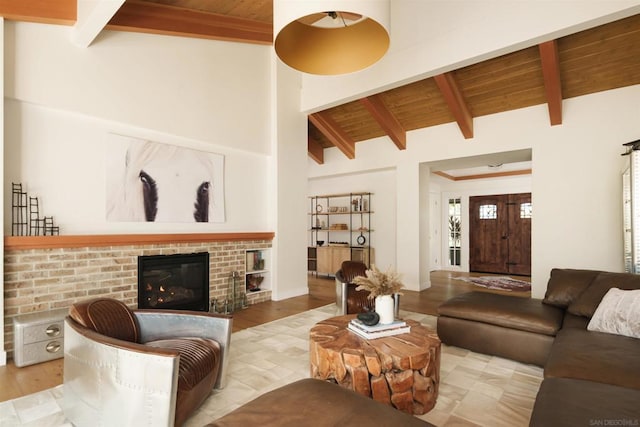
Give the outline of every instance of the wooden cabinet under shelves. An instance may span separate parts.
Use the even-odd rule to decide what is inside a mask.
[[[343,261],[350,260],[362,261],[369,266],[373,260],[373,248],[365,248],[341,246],[324,246],[320,247],[316,247],[317,261],[316,273],[322,275],[329,275],[333,276],[340,268]]]

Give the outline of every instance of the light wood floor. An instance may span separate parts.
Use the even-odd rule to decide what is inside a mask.
[[[255,326],[325,305],[335,301],[335,280],[331,278],[320,278],[309,275],[309,294],[280,301],[270,301],[252,305],[245,309],[234,312],[233,332]],[[0,366],[0,401],[8,400],[54,387],[62,383],[63,377],[63,358],[49,362],[18,368],[10,360],[6,366]],[[462,276],[479,276],[475,274],[441,271],[431,272],[431,287],[421,292],[411,291],[404,291],[401,300],[401,309],[427,314],[436,315],[438,305],[444,301],[456,295],[473,290],[500,293],[504,292],[489,290],[452,278]],[[506,292],[507,294],[525,297],[530,297],[530,292]],[[517,277],[522,280],[529,280],[529,278]]]

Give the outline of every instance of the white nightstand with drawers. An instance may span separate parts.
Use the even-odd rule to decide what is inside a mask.
[[[64,319],[68,312],[68,309],[57,309],[44,312],[27,314],[14,317],[13,321],[14,329],[14,362],[17,367],[21,367],[51,360],[63,357],[64,353]]]

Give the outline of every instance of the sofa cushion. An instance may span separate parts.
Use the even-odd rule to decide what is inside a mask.
[[[596,310],[588,325],[587,329],[591,331],[596,331],[620,335],[637,338],[640,338],[640,290],[634,290],[626,291],[615,288],[611,288],[603,298]]]
[[[640,390],[640,343],[639,339],[574,328],[563,328],[556,336],[544,370],[545,378],[555,377],[581,379],[636,389]]]
[[[135,317],[131,309],[125,304],[118,300],[107,298],[96,298],[98,299],[87,300],[75,303],[69,308],[69,316],[76,322],[105,336],[130,342],[139,342],[139,326]]]
[[[432,426],[431,424],[386,405],[330,382],[307,378],[289,384],[264,394],[206,426],[211,427],[261,426],[266,427],[295,427],[311,425],[315,427],[352,426]]]
[[[438,307],[438,315],[480,322],[530,332],[553,336],[561,329],[564,310],[553,306],[542,304],[542,300],[474,291],[459,295],[446,301]]]
[[[627,389],[622,387],[574,379],[548,378],[543,381],[537,395],[530,421],[530,426],[541,427],[564,427],[606,425],[625,426],[637,425],[640,414],[640,391]]]
[[[547,289],[543,301],[543,303],[567,309],[566,308],[579,297],[582,293],[592,282],[600,271],[590,270],[568,269],[556,269],[551,270],[550,278],[547,285]]]
[[[615,287],[620,289],[629,290],[640,289],[640,275],[625,273],[621,273],[601,272],[593,281],[585,291],[574,302],[569,305],[567,311],[575,315],[579,315],[591,318],[602,299],[609,289]]]
[[[449,345],[468,349],[474,352],[493,355],[525,363],[544,367],[554,341],[553,336],[536,333],[479,322],[441,315],[437,320],[437,332],[442,343]]]

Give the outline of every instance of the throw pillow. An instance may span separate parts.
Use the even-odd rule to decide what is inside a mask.
[[[567,309],[568,312],[575,315],[591,318],[607,291],[614,287],[625,290],[633,290],[640,289],[640,275],[627,273],[601,272],[594,280]]]
[[[596,331],[620,335],[637,338],[640,338],[640,290],[632,290],[626,291],[616,288],[611,288],[606,294],[597,308],[587,327],[588,331]]]
[[[553,268],[551,272],[546,291],[543,303],[565,309],[582,294],[582,293],[592,282],[599,272],[594,270],[565,269]]]

